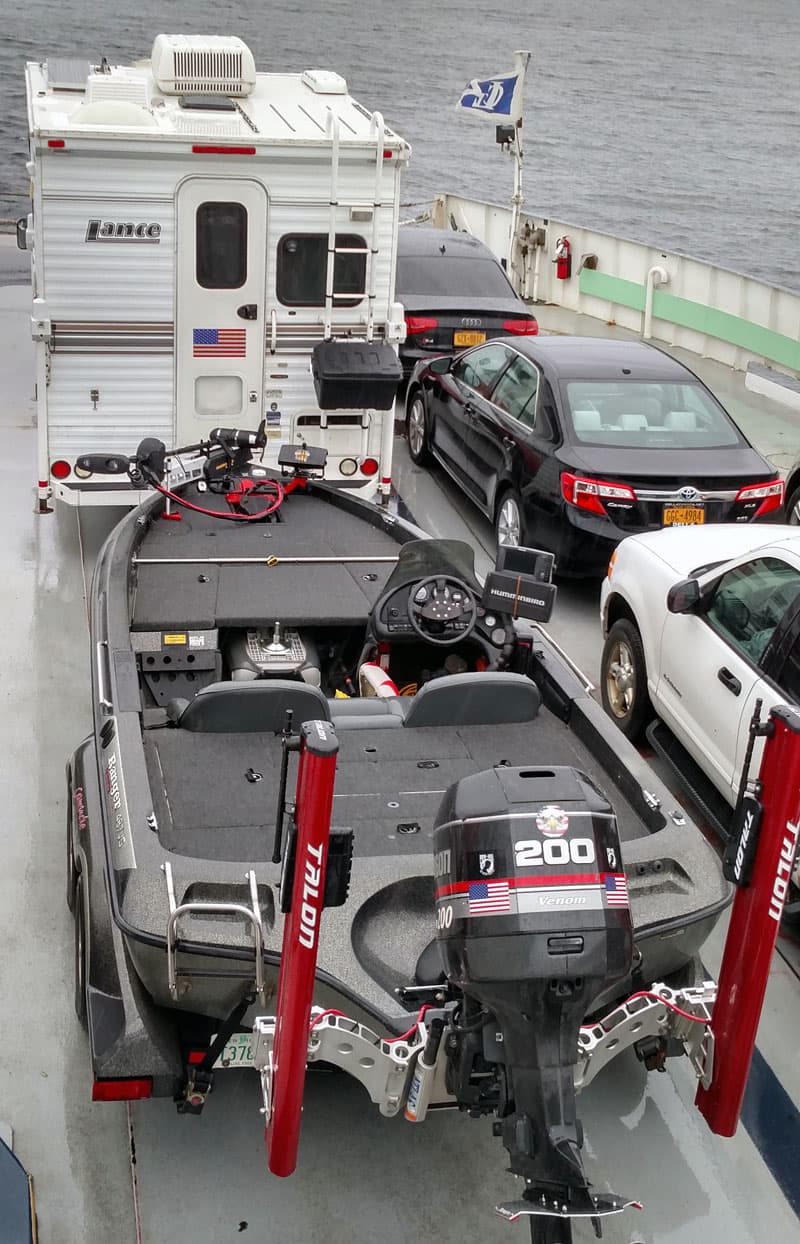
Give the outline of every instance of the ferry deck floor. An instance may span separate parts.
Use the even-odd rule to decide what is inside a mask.
[[[298,1173],[285,1182],[266,1175],[258,1080],[246,1070],[221,1074],[202,1118],[179,1117],[168,1100],[102,1106],[90,1103],[88,1051],[72,1005],[72,924],[64,900],[64,761],[89,726],[89,667],[81,543],[87,568],[117,514],[100,510],[76,514],[59,506],[49,517],[34,516],[35,437],[27,314],[30,290],[20,284],[0,288],[0,432],[0,506],[5,514],[2,571],[7,659],[0,687],[0,780],[5,795],[0,883],[0,1117],[14,1128],[16,1152],[35,1177],[41,1244],[217,1244],[240,1237],[270,1244],[326,1239],[332,1244],[401,1244],[432,1235],[444,1244],[528,1240],[527,1227],[498,1221],[491,1207],[515,1190],[490,1124],[446,1112],[418,1127],[382,1119],[358,1086],[343,1076],[309,1076]],[[617,1244],[749,1244],[800,1239],[800,1178],[800,984],[791,965],[796,949],[786,942],[775,962],[759,1036],[758,1083],[748,1096],[748,1119],[731,1141],[713,1137],[693,1107],[694,1079],[684,1061],[673,1060],[667,1074],[647,1077],[631,1053],[612,1064],[580,1098],[588,1167],[595,1182],[644,1201],[645,1209],[606,1221],[603,1238]],[[416,471],[398,441],[396,480],[417,521],[433,533],[472,538],[485,570],[492,541],[487,526],[441,474]],[[565,649],[596,678],[599,656],[596,585],[562,585],[551,629]],[[800,423],[778,406],[758,443],[765,448],[766,433],[800,448]],[[722,932],[708,948],[707,967],[717,970]],[[575,1227],[576,1244],[595,1238],[587,1224]]]

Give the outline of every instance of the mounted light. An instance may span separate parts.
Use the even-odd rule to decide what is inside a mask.
[[[526,318],[520,318],[503,321],[503,329],[506,333],[516,335],[538,335],[539,331],[539,326],[535,317],[530,317]]]
[[[617,502],[625,504],[635,504],[637,500],[636,494],[630,486],[584,477],[565,472],[561,476],[561,491],[565,500],[578,508],[604,517],[608,516],[605,506],[609,502]]]
[[[207,145],[192,145],[192,154],[240,155],[256,155],[256,150],[255,146],[229,146]]]
[[[783,504],[784,494],[784,483],[781,479],[762,484],[755,484],[742,487],[737,494],[735,504],[761,502],[752,517],[757,518],[781,508]]]
[[[152,1077],[144,1078],[106,1079],[95,1079],[92,1088],[92,1101],[109,1101],[140,1100],[152,1097]]]
[[[64,149],[66,145],[65,140],[61,139],[50,139],[47,144],[49,149]]]
[[[439,327],[439,320],[433,317],[407,315],[405,318],[406,326],[408,335],[413,335],[434,330]]]
[[[76,477],[82,480],[87,480],[93,477],[93,472],[76,464],[74,468],[74,473]]]
[[[360,468],[362,474],[369,477],[374,476],[380,467],[377,459],[369,457],[362,461]]]
[[[57,460],[52,463],[50,468],[52,476],[59,480],[66,479],[71,473],[71,467],[68,461],[62,460]]]
[[[340,473],[345,477],[349,477],[355,474],[358,468],[358,464],[356,459],[351,457],[341,459],[339,466]]]

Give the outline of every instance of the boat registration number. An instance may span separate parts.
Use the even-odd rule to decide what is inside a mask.
[[[453,342],[454,346],[463,347],[470,347],[485,343],[486,337],[486,333],[482,331],[455,331],[453,337]]]
[[[683,526],[704,524],[705,518],[705,509],[703,505],[665,505],[663,513],[663,526]]]
[[[236,1067],[252,1067],[254,1059],[252,1035],[249,1031],[248,1032],[233,1033],[214,1065],[214,1069],[226,1069]]]

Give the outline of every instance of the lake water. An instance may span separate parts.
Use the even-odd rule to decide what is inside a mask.
[[[558,6],[515,0],[483,10],[464,0],[405,0],[401,3],[285,0],[188,0],[178,3],[137,0],[130,12],[122,4],[0,0],[3,106],[0,110],[0,217],[15,217],[27,210],[26,133],[23,63],[55,54],[121,62],[147,55],[159,30],[239,35],[252,47],[259,70],[337,69],[361,103],[377,109],[413,146],[413,162],[405,183],[406,216],[413,216],[441,189],[504,203],[511,196],[512,162],[495,147],[493,123],[460,115],[454,106],[465,81],[509,69],[514,48],[531,49],[525,105],[525,200],[529,210],[682,251],[800,291],[798,120],[800,113],[800,4],[795,0],[661,0],[563,0]]]

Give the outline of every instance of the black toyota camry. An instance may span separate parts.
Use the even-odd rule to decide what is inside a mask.
[[[660,349],[642,343],[601,338],[542,336],[535,339],[496,339],[455,356],[418,363],[406,394],[406,422],[410,455],[419,466],[438,461],[495,525],[498,544],[530,544],[554,552],[561,574],[604,575],[611,550],[626,535],[672,525],[751,521],[780,515],[784,488],[777,471],[753,448],[708,388],[686,367]]]

